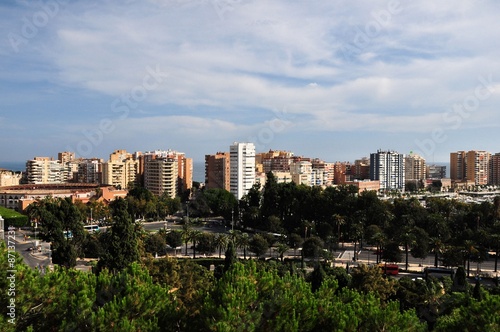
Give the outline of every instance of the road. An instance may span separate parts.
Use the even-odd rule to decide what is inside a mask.
[[[27,239],[23,236],[29,232],[21,231],[17,229],[15,231],[15,249],[23,258],[25,263],[30,267],[35,268],[43,266],[47,266],[51,265],[50,254],[50,245],[44,242],[40,242],[41,247],[41,251],[37,251],[29,250],[27,249],[35,247],[35,243],[33,239]]]

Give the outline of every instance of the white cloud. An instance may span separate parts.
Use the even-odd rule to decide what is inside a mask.
[[[148,67],[158,67],[169,74],[156,88],[147,90],[147,96],[134,111],[133,117],[119,123],[127,132],[140,137],[144,127],[152,140],[167,135],[171,140],[181,142],[184,133],[201,140],[207,137],[218,142],[244,133],[252,136],[273,119],[272,110],[285,106],[293,120],[287,119],[288,127],[303,133],[298,139],[307,139],[307,133],[326,131],[351,132],[354,140],[358,131],[421,134],[443,125],[442,115],[451,107],[473,93],[478,84],[478,77],[492,74],[496,90],[462,126],[479,127],[497,117],[493,111],[499,106],[496,70],[499,63],[499,51],[494,41],[499,39],[498,19],[499,5],[492,1],[433,2],[429,1],[400,2],[398,9],[381,22],[380,15],[391,10],[390,2],[362,1],[356,4],[346,0],[331,2],[246,1],[226,3],[229,7],[215,8],[212,1],[157,0],[120,2],[71,2],[54,17],[16,55],[3,40],[0,84],[12,90],[1,96],[26,96],[18,108],[29,114],[36,106],[44,107],[41,91],[59,94],[64,102],[59,112],[66,112],[75,103],[94,102],[86,108],[107,117],[112,102],[143,84]],[[4,31],[22,31],[22,18],[39,7],[6,7],[1,25]],[[91,117],[77,126],[90,129],[96,121]],[[0,106],[0,112],[6,112],[16,102],[4,101]],[[128,139],[120,130],[120,139]],[[47,123],[58,119],[47,117]]]

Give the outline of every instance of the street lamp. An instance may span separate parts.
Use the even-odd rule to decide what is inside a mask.
[[[232,208],[232,231],[234,231],[234,208]]]

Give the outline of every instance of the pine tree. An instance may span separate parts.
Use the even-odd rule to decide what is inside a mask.
[[[128,212],[127,202],[123,199],[119,198],[111,204],[113,219],[113,224],[110,231],[106,232],[102,238],[104,247],[103,254],[98,263],[98,270],[102,270],[102,268],[107,268],[114,272],[122,270],[133,262],[137,261],[139,257],[138,240],[133,221]]]

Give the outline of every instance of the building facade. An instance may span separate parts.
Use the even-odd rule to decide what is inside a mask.
[[[377,152],[370,155],[370,178],[372,181],[377,180],[380,182],[380,190],[399,190],[404,191],[405,187],[405,172],[404,155],[393,151],[386,151],[378,150]]]
[[[178,159],[170,157],[161,157],[152,159],[146,161],[144,175],[144,187],[154,194],[158,196],[165,194],[172,198],[176,197],[178,190]]]
[[[450,153],[450,178],[454,183],[461,182],[473,183],[475,185],[487,185],[491,179],[489,175],[491,166],[490,161],[491,154],[488,151],[474,150],[468,151],[459,151]]]
[[[230,191],[230,152],[218,152],[214,155],[205,155],[205,187],[208,189],[224,189]]]
[[[103,163],[102,166],[103,180],[104,184],[111,185],[120,189],[125,189],[132,185],[136,184],[139,163],[131,154],[126,152],[126,150],[115,150],[110,156],[109,160]]]
[[[426,166],[426,162],[424,158],[419,155],[415,154],[411,154],[404,157],[405,163],[405,181],[409,181],[418,182],[424,183],[426,178],[427,178],[426,173],[427,169]]]
[[[255,182],[255,145],[252,143],[248,143],[234,142],[230,147],[230,192],[239,200],[251,189]]]

